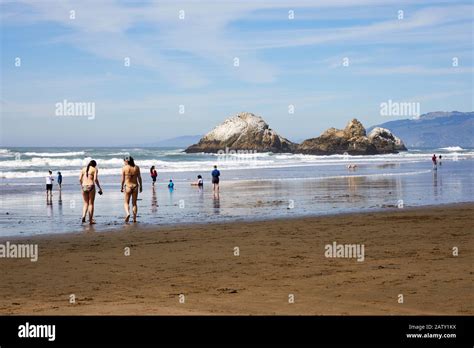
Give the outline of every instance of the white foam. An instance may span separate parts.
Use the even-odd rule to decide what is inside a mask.
[[[460,151],[464,151],[464,149],[458,146],[453,146],[449,147],[444,147],[439,149],[442,150],[449,151],[451,152]]]
[[[84,150],[79,152],[69,152],[53,153],[49,153],[47,152],[43,153],[31,152],[27,152],[23,153],[23,155],[33,157],[66,157],[81,156],[85,154]]]
[[[153,164],[159,172],[188,172],[193,171],[206,172],[216,164],[222,169],[226,170],[251,169],[278,168],[340,165],[345,166],[350,163],[355,163],[359,165],[368,165],[392,163],[408,163],[425,162],[431,165],[431,153],[403,152],[396,154],[392,154],[365,156],[361,155],[357,156],[333,155],[322,156],[284,153],[280,154],[265,153],[247,154],[212,155],[179,153],[175,150],[169,151],[154,151],[144,150],[144,154],[153,158],[135,161],[141,168],[144,174]],[[44,177],[49,169],[55,171],[60,170],[64,176],[74,176],[79,175],[79,170],[89,162],[92,158],[79,156],[75,157],[38,157],[0,160],[0,178],[21,178]],[[97,161],[101,175],[118,175],[123,165],[123,157],[110,157],[106,153],[93,158]],[[452,153],[446,155],[446,160],[454,156],[458,160],[474,159],[474,151],[464,151],[460,154]],[[179,160],[166,159],[166,156],[179,155]],[[0,154],[6,154],[9,150],[1,149]],[[126,153],[124,148],[118,151]],[[93,150],[85,150],[93,154]]]

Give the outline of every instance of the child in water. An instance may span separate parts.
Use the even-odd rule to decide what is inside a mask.
[[[62,188],[62,175],[60,171],[58,171],[57,174],[57,182],[59,186],[59,190],[63,189]]]
[[[203,186],[203,180],[201,175],[198,175],[197,177],[197,181],[190,184],[193,186],[198,186],[200,188],[204,187]]]
[[[171,178],[168,185],[168,189],[171,191],[175,190],[174,189],[174,184]]]

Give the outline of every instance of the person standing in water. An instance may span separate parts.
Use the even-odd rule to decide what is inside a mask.
[[[54,179],[52,175],[52,171],[50,169],[49,171],[49,175],[46,176],[46,195],[47,201],[49,197],[50,198],[52,199],[52,191],[53,183]]]
[[[442,164],[442,155],[439,155],[439,159],[438,157],[439,162],[439,166],[443,165]]]
[[[125,222],[128,223],[130,218],[130,210],[129,203],[131,197],[132,201],[133,222],[136,222],[138,208],[137,206],[138,192],[142,193],[142,180],[140,171],[139,167],[135,165],[134,159],[130,156],[124,157],[124,166],[122,172],[121,192],[124,192],[124,184],[125,186],[125,195],[124,208],[126,213]]]
[[[88,212],[89,218],[89,223],[94,224],[96,223],[93,217],[94,212],[95,190],[95,184],[99,189],[98,194],[102,196],[102,190],[98,178],[98,173],[97,164],[95,160],[91,160],[87,166],[82,169],[79,179],[82,189],[83,202],[82,223],[86,223],[86,215]]]
[[[437,168],[437,158],[435,154],[434,153],[432,157],[433,169],[436,170]]]
[[[220,171],[218,170],[216,165],[215,164],[214,169],[211,173],[212,178],[213,190],[213,191],[218,193],[219,191],[219,183]]]
[[[174,189],[174,184],[171,178],[169,181],[168,188],[171,193]]]
[[[152,184],[154,187],[156,182],[157,176],[157,172],[154,165],[150,169],[150,175],[152,179]]]
[[[58,171],[57,174],[58,175],[57,178],[57,182],[59,186],[59,190],[63,189],[62,188],[62,175],[60,171]]]

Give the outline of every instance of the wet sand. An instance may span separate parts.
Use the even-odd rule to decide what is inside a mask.
[[[251,222],[145,228],[131,225],[113,231],[2,239],[0,243],[39,243],[39,258],[36,263],[26,259],[0,258],[0,314],[72,315],[93,314],[157,315],[162,314],[200,314],[259,315],[270,314],[339,315],[393,314],[410,315],[451,314],[472,315],[474,311],[472,284],[473,240],[472,235],[474,203],[409,209],[393,209],[383,212]],[[365,244],[365,260],[359,263],[353,258],[325,258],[325,245],[335,242]],[[70,304],[70,294],[75,294],[76,304]],[[452,249],[459,247],[459,256],[453,256]],[[398,294],[403,294],[404,304],[398,303]],[[130,247],[130,256],[123,255],[125,247]],[[289,295],[294,294],[294,303],[289,303]],[[239,248],[240,255],[235,257],[235,247]]]

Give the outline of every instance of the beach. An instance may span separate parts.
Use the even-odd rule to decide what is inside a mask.
[[[80,224],[83,200],[78,179],[81,169],[92,158],[97,161],[100,182],[105,194],[96,197],[95,204],[96,231],[122,227],[124,218],[123,195],[120,191],[121,170],[126,153],[137,154],[135,159],[142,172],[144,187],[138,198],[138,222],[151,227],[184,224],[228,223],[236,221],[250,221],[317,216],[332,214],[376,211],[398,206],[409,207],[472,202],[474,177],[473,171],[474,149],[437,149],[436,153],[443,153],[443,163],[436,172],[432,170],[430,150],[412,150],[397,154],[362,156],[314,156],[310,155],[258,153],[252,156],[241,155],[220,157],[213,154],[187,154],[179,149],[145,148],[101,148],[95,149],[73,148],[10,148],[0,153],[0,237],[30,235],[72,233],[88,229]],[[45,180],[48,170],[52,170],[56,181],[57,170],[63,174],[62,191],[53,181],[53,199],[48,205],[45,198]],[[221,173],[220,197],[213,196],[210,173],[216,164]],[[156,185],[152,186],[149,170],[150,165],[156,165],[158,176]],[[202,190],[189,184],[195,180],[201,174],[205,182]],[[175,184],[173,192],[168,191],[167,184],[171,178]],[[357,164],[357,170],[347,170],[349,164]]]
[[[17,258],[1,258],[0,314],[57,315],[201,315],[446,315],[473,315],[472,269],[473,253],[472,226],[474,203],[466,203],[368,212],[309,217],[299,217],[261,221],[164,226],[130,225],[101,232],[95,231],[93,227],[68,234],[1,237],[0,243],[38,244],[38,262]],[[366,256],[361,263],[354,258],[329,258],[325,256],[325,246],[334,242],[364,244]],[[453,247],[459,247],[459,256],[453,256]],[[403,303],[399,303],[399,294],[403,295]],[[70,303],[71,295],[75,297],[75,303]]]

